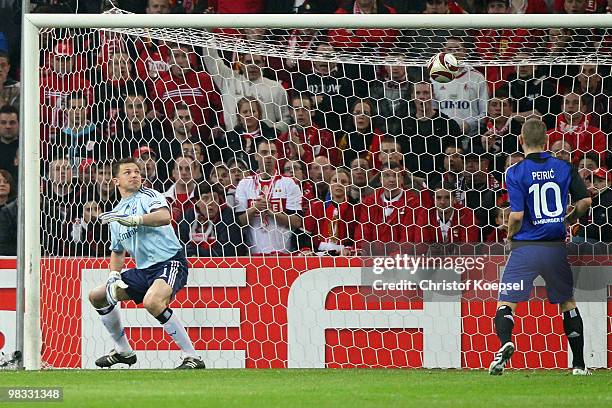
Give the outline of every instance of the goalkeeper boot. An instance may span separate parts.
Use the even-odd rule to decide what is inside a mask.
[[[95,361],[96,366],[103,368],[107,368],[112,366],[116,364],[126,364],[130,366],[137,362],[137,357],[135,352],[133,351],[129,353],[120,353],[113,349],[110,353],[101,357]]]
[[[504,370],[505,366],[512,356],[515,350],[515,346],[512,342],[508,342],[503,345],[495,355],[494,359],[490,365],[488,370],[490,375],[502,375]]]
[[[592,372],[586,368],[573,368],[572,373],[572,375],[577,376],[588,376],[592,375]]]
[[[175,368],[177,369],[205,369],[206,367],[204,362],[200,359],[192,357],[187,357],[183,359],[183,363],[179,366]]]

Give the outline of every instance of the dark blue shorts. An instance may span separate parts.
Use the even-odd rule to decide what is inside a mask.
[[[502,275],[499,296],[499,301],[503,301],[516,303],[528,300],[533,286],[533,282],[539,275],[545,280],[547,293],[550,303],[555,304],[562,303],[572,298],[574,293],[573,277],[567,256],[567,249],[564,243],[544,244],[533,244],[529,243],[513,249],[510,255]],[[505,289],[511,284],[522,284],[522,288],[518,290],[514,289]]]
[[[142,302],[146,293],[156,279],[162,279],[173,288],[172,297],[186,285],[188,274],[188,264],[181,250],[174,257],[164,262],[161,262],[144,269],[139,269],[133,268],[126,271],[121,274],[123,280],[129,287],[125,290],[132,300],[138,304]]]

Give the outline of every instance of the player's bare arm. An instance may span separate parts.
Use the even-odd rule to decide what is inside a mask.
[[[508,220],[508,232],[507,239],[512,241],[512,237],[521,229],[522,223],[524,216],[524,212],[522,211],[520,212],[510,212]]]
[[[569,226],[575,224],[581,216],[582,217],[587,212],[590,207],[592,203],[592,199],[590,197],[586,197],[577,201],[574,206],[573,210],[566,216],[565,221],[566,226]]]

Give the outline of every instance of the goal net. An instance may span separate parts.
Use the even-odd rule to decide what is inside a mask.
[[[197,28],[40,28],[40,164],[41,187],[41,253],[40,322],[43,368],[94,368],[93,361],[114,347],[88,298],[89,291],[107,280],[110,232],[97,218],[121,200],[112,180],[112,162],[133,156],[141,167],[143,185],[166,195],[174,226],[191,266],[187,287],[171,303],[208,367],[246,367],[488,367],[498,346],[493,326],[498,281],[506,259],[505,242],[509,209],[503,174],[506,168],[524,158],[518,139],[524,120],[540,116],[549,130],[548,150],[576,166],[597,203],[590,214],[568,230],[575,266],[598,271],[611,265],[606,246],[612,237],[610,209],[609,137],[612,131],[611,98],[612,31],[608,28],[337,28]],[[515,337],[518,350],[510,365],[515,368],[565,368],[570,357],[557,306],[548,304],[543,284],[537,281],[531,300],[517,309]],[[133,302],[121,302],[121,314],[131,346],[138,352],[138,368],[174,367],[181,353],[152,316]],[[612,345],[607,284],[596,288],[576,288],[585,324],[587,366],[609,368]],[[429,58],[441,51],[454,53],[462,65],[457,78],[448,84],[432,83],[425,68]],[[262,197],[270,208],[249,225],[239,217]],[[472,284],[449,290],[435,284]],[[277,214],[297,214],[296,224]],[[401,283],[413,278],[417,287]]]

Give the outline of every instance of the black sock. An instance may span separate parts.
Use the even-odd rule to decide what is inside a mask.
[[[494,321],[497,335],[500,340],[502,346],[511,340],[512,331],[514,326],[513,314],[512,310],[509,306],[505,305],[501,306],[497,309]]]
[[[156,318],[162,325],[166,323],[169,320],[173,313],[171,309],[170,308],[166,308],[160,315],[156,316]]]
[[[563,312],[563,322],[564,330],[568,340],[573,356],[573,360],[572,364],[573,368],[585,368],[583,352],[584,347],[583,324],[578,308]]]

